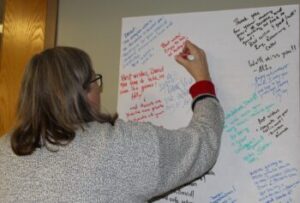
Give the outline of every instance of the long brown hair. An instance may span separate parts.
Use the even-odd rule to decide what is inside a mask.
[[[12,148],[15,154],[20,155],[28,155],[34,152],[36,148],[46,146],[50,143],[56,145],[66,145],[74,139],[76,130],[86,122],[97,121],[102,123],[107,122],[113,124],[116,117],[95,112],[88,102],[85,96],[88,90],[86,88],[91,80],[94,73],[89,56],[83,51],[79,49],[70,47],[56,47],[44,51],[36,55],[31,59],[26,68],[21,86],[17,112],[17,116],[18,122],[12,134],[11,141]]]

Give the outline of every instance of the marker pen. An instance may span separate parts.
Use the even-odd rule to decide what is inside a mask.
[[[189,53],[182,53],[181,56],[185,59],[190,60],[188,61],[193,61],[195,58],[195,56]]]

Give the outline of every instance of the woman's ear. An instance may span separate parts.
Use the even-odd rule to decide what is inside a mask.
[[[100,108],[100,96],[101,88],[95,83],[91,83],[89,87],[88,87],[86,91],[88,92],[86,94],[87,100],[89,104],[93,109],[95,111],[99,112]]]

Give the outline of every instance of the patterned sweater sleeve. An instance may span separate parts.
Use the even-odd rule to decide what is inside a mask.
[[[136,186],[135,192],[145,196],[147,198],[162,194],[202,176],[212,168],[216,161],[218,156],[222,131],[224,122],[223,110],[215,96],[212,83],[206,81],[197,83],[189,90],[194,100],[193,104],[194,112],[191,121],[186,127],[175,130],[170,130],[147,123],[138,123],[119,121],[116,124],[117,129],[122,130],[121,134],[125,133],[124,138],[129,139],[128,134],[131,139],[131,148],[137,149],[132,154],[135,160],[131,162],[131,166],[136,164],[135,168]]]
[[[210,170],[214,165],[218,156],[223,126],[223,112],[217,100],[216,99],[208,97],[198,101],[195,105],[193,116],[188,126],[177,130],[169,131],[162,129],[157,130],[159,142],[159,178],[157,186],[157,193],[166,192],[200,177]]]
[[[202,176],[212,168],[216,161],[218,156],[224,122],[224,114],[223,110],[215,96],[215,90],[213,84],[209,81],[201,81],[194,84],[190,89],[190,93],[193,98],[192,107],[194,111],[192,119],[187,127],[176,130],[169,131],[162,129],[157,130],[157,134],[163,136],[158,136],[159,142],[159,177],[157,189],[157,192],[170,190],[182,185]]]

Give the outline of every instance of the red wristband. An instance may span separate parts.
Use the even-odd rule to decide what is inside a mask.
[[[216,96],[215,89],[213,83],[211,81],[203,80],[204,81],[199,81],[193,84],[190,88],[189,92],[193,99],[201,95],[209,95]]]

